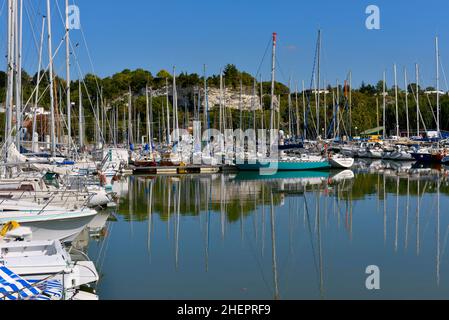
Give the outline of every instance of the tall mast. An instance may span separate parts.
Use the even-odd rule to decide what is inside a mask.
[[[126,108],[123,108],[123,120],[122,124],[123,130],[123,143],[126,144],[128,143],[127,131],[126,120]]]
[[[145,91],[146,95],[146,122],[147,140],[150,147],[151,149],[152,143],[151,137],[150,118],[150,108],[149,104],[148,85],[147,83]]]
[[[6,112],[5,140],[6,141],[5,152],[5,157],[4,161],[7,162],[8,152],[11,141],[12,119],[13,100],[14,68],[14,26],[15,22],[14,15],[14,0],[8,0],[8,43],[7,47],[8,55],[7,59],[8,65],[7,70],[8,74],[7,85],[7,94],[5,106]]]
[[[295,86],[295,99],[296,117],[296,134],[298,138],[300,134],[300,124],[299,119],[300,119],[299,115],[299,111],[298,94],[298,84],[296,81]]]
[[[176,78],[176,74],[175,67],[173,67],[173,122],[174,138],[175,142],[178,142],[179,138],[178,136],[179,132],[178,131],[179,127],[178,116],[178,107],[177,103],[178,97],[177,98]]]
[[[204,128],[208,129],[208,91],[207,84],[206,69],[206,65],[203,66],[204,85]]]
[[[32,149],[33,153],[36,148],[36,142],[34,138],[36,131],[37,120],[36,119],[36,114],[38,106],[39,98],[39,90],[41,73],[42,57],[43,43],[44,39],[45,21],[46,17],[44,15],[42,19],[41,36],[40,38],[39,57],[37,75],[36,91],[35,96],[34,107],[33,118],[32,139]]]
[[[398,138],[400,134],[399,129],[399,123],[398,104],[398,90],[397,77],[397,73],[396,64],[394,64],[394,73],[395,91],[395,97],[396,115],[396,135]]]
[[[256,120],[256,101],[257,97],[256,88],[256,79],[254,76],[253,83],[253,95],[252,99],[253,123],[253,130],[255,131],[255,135],[257,131],[256,125],[257,127]],[[256,140],[257,142],[257,139]]]
[[[95,118],[94,116],[95,122],[95,148],[96,150],[99,144],[100,136],[99,130],[100,132],[100,120],[99,109],[100,111],[99,104],[99,96],[97,92],[96,97],[96,103]]]
[[[383,99],[383,139],[387,138],[386,137],[386,74],[384,70],[383,75],[383,95],[382,93]]]
[[[50,82],[49,86],[50,98],[50,102],[51,124],[51,155],[56,157],[56,149],[55,126],[54,100],[53,67],[53,63],[52,40],[51,16],[50,0],[47,0],[47,14],[48,20],[47,18],[48,30],[48,43],[49,65],[49,74]]]
[[[406,115],[406,119],[407,125],[406,123],[407,129],[407,138],[410,138],[410,134],[409,119],[408,101],[408,85],[407,74],[407,70],[405,67],[404,71],[405,89],[405,101]]]
[[[130,146],[133,142],[133,135],[132,116],[132,95],[131,86],[129,86],[129,90],[128,109],[128,146]]]
[[[439,52],[438,37],[436,37],[435,40],[436,61],[436,78],[437,104],[437,120],[436,118],[437,124],[437,131],[439,138],[440,136],[440,94],[439,76]]]
[[[318,30],[318,44],[317,53],[318,57],[317,74],[317,95],[318,93],[317,100],[316,110],[317,128],[317,138],[320,134],[320,61],[321,41],[321,30]]]
[[[23,13],[22,15],[23,4],[22,0],[15,1],[15,17],[16,21],[15,25],[16,61],[16,139],[17,149],[20,150],[21,138],[22,114],[22,21]]]
[[[167,120],[167,129],[166,127],[167,144],[171,144],[171,140],[170,125],[170,118],[169,103],[169,99],[168,82],[168,78],[166,78],[166,102]]]
[[[67,106],[68,134],[68,147],[69,153],[71,146],[71,95],[70,62],[70,48],[69,27],[70,29],[69,22],[69,5],[68,0],[66,0],[66,97],[67,101],[66,102]]]
[[[270,125],[270,139],[272,145],[274,138],[274,118],[275,112],[274,108],[275,86],[275,75],[276,53],[277,33],[273,33],[272,38],[273,36],[272,43],[272,58],[271,79],[271,104],[270,108],[271,112]]]
[[[349,123],[350,137],[352,137],[352,71],[350,71],[349,74]]]
[[[264,108],[263,105],[263,88],[262,75],[260,75],[260,97],[261,115],[261,130],[264,130],[265,126]]]
[[[220,73],[220,94],[219,113],[219,129],[220,133],[222,133],[223,119],[223,74],[221,70]]]
[[[239,101],[239,105],[240,117],[239,122],[240,128],[242,131],[243,127],[243,113],[242,107],[243,109],[242,96],[242,90],[243,92],[242,83],[242,79],[240,79],[240,88]]]
[[[292,135],[292,119],[291,115],[292,113],[291,109],[292,105],[291,92],[291,77],[289,77],[289,84],[288,101],[288,123],[289,121],[288,128],[288,133],[291,138]]]
[[[80,149],[82,149],[84,145],[84,137],[83,132],[84,134],[83,127],[83,111],[82,98],[81,77],[79,80],[79,112],[78,110],[79,116],[79,143]]]
[[[332,90],[332,94],[333,108],[333,138],[334,140],[337,136],[337,127],[336,129],[337,123],[337,113],[338,107],[335,98],[335,92],[336,91]]]
[[[337,88],[336,93],[336,114],[337,132],[337,136],[335,137],[340,137],[340,99],[340,88],[338,79],[337,78],[336,85]]]
[[[304,132],[304,136],[303,138],[304,140],[307,139],[307,130],[306,121],[307,123],[306,114],[306,107],[305,90],[305,84],[303,79],[302,82],[302,91],[303,109],[303,114]]]
[[[327,96],[326,98],[327,94],[326,84],[327,83],[323,82],[323,86],[324,104],[324,139],[327,139]]]
[[[415,64],[416,82],[416,104],[417,106],[416,111],[417,129],[417,135],[419,138],[420,134],[420,112],[419,107],[420,109],[419,96],[419,65],[417,64]]]
[[[106,123],[107,116],[105,106],[105,102],[103,96],[103,87],[101,87],[100,90],[100,97],[101,117],[101,125],[100,136],[102,144],[102,148],[104,148],[104,144],[106,143],[106,133],[107,133],[105,125]]]

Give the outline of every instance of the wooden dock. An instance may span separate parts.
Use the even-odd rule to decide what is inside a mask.
[[[144,174],[159,175],[167,175],[190,174],[212,174],[216,173],[221,172],[221,166],[200,166],[190,165],[188,166],[166,166],[144,167],[130,167],[132,170],[134,175]]]

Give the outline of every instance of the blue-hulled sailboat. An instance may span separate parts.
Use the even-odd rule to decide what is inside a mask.
[[[274,172],[279,171],[299,171],[322,170],[327,170],[331,167],[328,159],[318,156],[303,155],[300,157],[288,157],[280,156],[278,151],[278,157],[267,159],[265,157],[253,159],[253,161],[246,159],[243,161],[237,161],[236,165],[239,170],[248,171],[257,171],[262,170]],[[277,34],[273,32],[272,49],[272,59],[271,82],[271,108],[270,133],[271,139],[270,143],[273,144],[273,139],[274,137],[273,130],[275,126],[274,121],[275,112],[274,107],[275,68],[276,66],[276,48]],[[281,150],[281,146],[278,146],[277,150]]]

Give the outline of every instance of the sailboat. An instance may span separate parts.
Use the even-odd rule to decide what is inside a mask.
[[[254,159],[256,161],[250,161],[247,159],[243,161],[237,161],[236,165],[239,170],[247,171],[266,170],[270,170],[274,169],[278,171],[296,171],[319,170],[325,170],[331,168],[328,160],[320,156],[315,156],[307,154],[303,154],[299,157],[287,157],[281,152],[277,158],[266,158],[266,157]],[[273,33],[272,44],[272,58],[271,81],[271,110],[270,133],[271,143],[275,140],[274,119],[275,115],[274,104],[275,73],[276,65],[276,53],[277,33]],[[277,146],[272,146],[272,148]]]

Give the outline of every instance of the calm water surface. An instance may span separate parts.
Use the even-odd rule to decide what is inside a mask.
[[[84,241],[89,256],[94,261],[101,275],[98,291],[101,299],[330,299],[449,298],[449,261],[447,244],[449,227],[449,188],[446,170],[411,169],[408,164],[377,163],[361,163],[353,172],[309,173],[287,173],[263,178],[253,174],[203,175],[172,177],[132,176],[115,184],[114,189],[121,195],[119,207],[107,223],[101,237]],[[380,291],[370,291],[365,288],[366,269],[370,264],[380,267]]]

